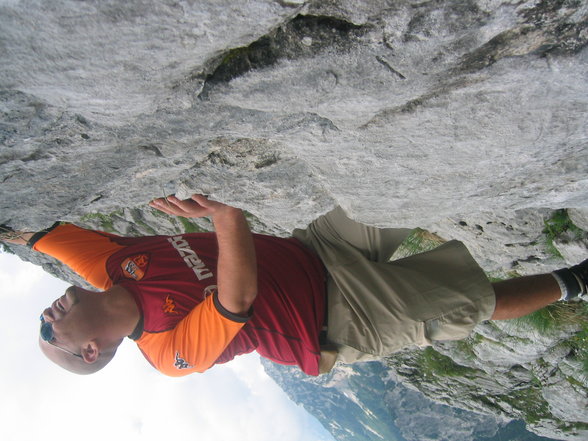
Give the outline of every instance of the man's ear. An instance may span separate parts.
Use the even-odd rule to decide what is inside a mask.
[[[81,351],[81,355],[85,362],[89,364],[95,363],[98,359],[100,354],[99,348],[95,340],[91,340],[83,346]]]

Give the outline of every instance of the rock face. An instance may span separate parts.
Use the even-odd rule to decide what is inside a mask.
[[[2,116],[2,220],[38,228],[57,218],[75,220],[85,214],[143,205],[152,196],[185,188],[183,194],[197,190],[250,209],[258,217],[278,222],[287,230],[302,225],[338,203],[357,219],[380,225],[427,225],[451,216],[483,212],[511,213],[520,209],[581,208],[588,206],[586,132],[586,4],[581,1],[465,1],[451,2],[380,1],[285,2],[264,0],[244,3],[224,1],[142,2],[27,1],[3,3],[0,11],[2,62],[0,69]]]
[[[339,204],[354,218],[377,226],[423,226],[443,237],[463,240],[489,274],[500,277],[548,270],[586,257],[587,238],[574,231],[546,242],[543,222],[564,208],[576,225],[586,230],[588,204],[587,79],[588,6],[583,0],[335,1],[140,1],[21,0],[0,2],[0,179],[2,183],[0,221],[21,229],[41,229],[60,219],[128,234],[165,233],[187,227],[143,209],[149,198],[175,192],[182,197],[196,191],[249,210],[257,230],[283,235]],[[586,421],[559,398],[566,394],[571,402],[585,403],[585,388],[576,395],[561,387],[564,371],[539,378],[553,416],[574,415],[574,422]],[[51,262],[44,267],[71,279]],[[475,355],[488,362],[487,350],[480,348]],[[559,426],[550,433],[569,436]]]
[[[575,355],[574,342],[578,337],[578,325],[571,324],[551,331],[534,329],[521,323],[505,322],[489,322],[478,326],[473,334],[466,341],[438,344],[423,351],[407,351],[396,354],[387,360],[388,369],[395,373],[403,384],[419,390],[436,402],[458,407],[472,412],[524,420],[529,430],[541,436],[557,439],[583,440],[588,436],[587,414],[588,404],[588,380],[585,369]]]

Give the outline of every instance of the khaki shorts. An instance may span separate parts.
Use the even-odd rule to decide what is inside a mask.
[[[461,242],[449,241],[432,250],[396,260],[390,261],[391,256],[412,230],[408,229],[381,229],[364,225],[349,219],[339,207],[310,224],[308,228],[295,230],[293,235],[318,254],[328,270],[328,340],[338,347],[340,360],[348,363],[386,355],[411,345],[426,346],[434,340],[452,340],[465,338],[478,323],[491,317],[495,307],[495,296],[493,288],[484,273]]]

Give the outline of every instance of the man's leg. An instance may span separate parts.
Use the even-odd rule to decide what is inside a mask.
[[[406,228],[379,228],[366,225],[350,219],[340,207],[338,207],[325,215],[324,219],[332,229],[333,233],[337,235],[343,240],[362,252],[369,260],[377,262],[388,262],[398,247],[410,234],[414,230]]]
[[[518,318],[531,313],[561,299],[561,291],[559,285],[554,277],[550,274],[541,274],[543,275],[528,276],[520,277],[492,284],[496,294],[496,306],[495,311],[491,318],[493,320],[501,320]]]
[[[559,300],[568,300],[587,295],[588,275],[588,259],[578,265],[558,270],[551,274],[545,274],[533,276],[525,276],[492,284],[496,295],[496,307],[492,319],[498,320],[518,318],[533,312]]]

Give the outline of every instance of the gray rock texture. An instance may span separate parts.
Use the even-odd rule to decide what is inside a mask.
[[[584,440],[588,435],[588,426],[586,422],[588,403],[588,378],[583,368],[574,355],[574,343],[578,337],[578,325],[570,324],[557,330],[541,331],[519,322],[489,322],[478,326],[470,337],[465,341],[440,343],[423,351],[405,351],[394,355],[388,360],[387,365],[394,378],[422,393],[434,401],[477,413],[524,420],[529,430],[543,437],[566,440]]]
[[[404,1],[237,2],[213,1],[119,2],[25,1],[0,4],[2,61],[0,68],[2,122],[1,135],[2,220],[37,229],[57,218],[75,220],[87,213],[111,212],[118,208],[143,206],[150,197],[184,188],[184,192],[201,191],[227,202],[245,206],[260,218],[279,222],[285,230],[300,226],[338,203],[357,219],[379,225],[424,225],[450,217],[482,212],[508,213],[523,209],[584,208],[588,205],[586,130],[587,83],[586,78],[586,3],[581,1],[490,1],[426,2]]]
[[[128,234],[163,233],[185,229],[186,224],[156,215],[144,206],[151,198],[174,192],[183,197],[195,192],[247,209],[257,231],[285,235],[339,204],[355,219],[378,226],[424,227],[446,239],[462,239],[489,274],[498,278],[550,270],[586,257],[586,235],[570,228],[552,238],[544,233],[545,221],[563,210],[585,232],[588,206],[587,76],[588,4],[582,0],[337,1],[225,0],[142,1],[0,0],[0,222],[28,231],[43,228],[60,219]],[[505,370],[504,385],[530,381],[526,373],[512,368],[549,357],[570,369],[556,347],[539,339],[536,346],[516,349],[497,329],[486,329],[479,334],[490,342],[475,349],[480,362],[496,361],[488,375]],[[553,415],[582,423],[585,412],[567,409],[568,403],[586,404],[585,388],[576,395],[561,387],[565,374],[542,377],[543,395]],[[561,437],[581,436],[541,421],[535,426]],[[69,279],[59,266],[46,262],[44,267]],[[207,228],[205,221],[189,228]],[[39,259],[20,251],[24,259]],[[511,352],[522,358],[513,364]]]

